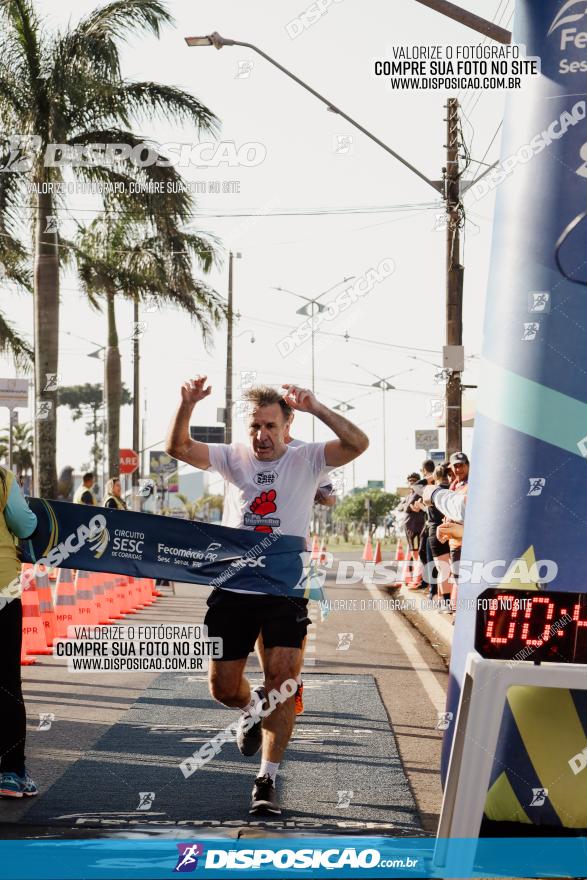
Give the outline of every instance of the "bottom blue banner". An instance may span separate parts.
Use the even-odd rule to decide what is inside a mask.
[[[169,840],[114,840],[110,839],[62,840],[0,840],[0,875],[7,880],[95,880],[158,879],[180,874],[226,878],[240,877],[245,872],[254,872],[254,878],[359,877],[373,878],[572,877],[584,876],[587,865],[587,838],[493,838],[441,841],[431,838],[331,838],[228,840],[201,837],[197,839]]]

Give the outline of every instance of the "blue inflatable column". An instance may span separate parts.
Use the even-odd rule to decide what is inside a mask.
[[[531,78],[523,90],[508,95],[499,173],[480,182],[467,199],[469,209],[489,187],[498,186],[484,337],[484,358],[475,431],[463,554],[465,562],[505,561],[500,578],[460,584],[459,599],[475,599],[487,586],[530,587],[570,591],[587,592],[587,286],[587,232],[582,216],[587,206],[587,2],[582,0],[517,0],[513,42],[526,45],[526,56],[541,58],[541,76]],[[580,773],[570,759],[587,747],[587,699],[584,692],[513,687],[508,695],[485,813],[491,819],[582,828],[587,828],[587,767]],[[466,654],[474,648],[475,608],[461,606],[457,612],[448,709],[456,713]],[[446,766],[452,732],[447,730],[443,762]],[[532,567],[537,559],[551,562]]]

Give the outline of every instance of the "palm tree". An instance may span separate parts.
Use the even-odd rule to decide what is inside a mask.
[[[68,406],[72,411],[72,419],[76,421],[82,418],[86,419],[85,434],[93,439],[90,453],[93,460],[93,473],[98,474],[98,465],[102,460],[104,453],[100,439],[103,435],[104,425],[104,415],[103,411],[104,403],[104,390],[102,384],[86,383],[82,385],[60,387],[58,391],[58,406]],[[132,396],[126,386],[121,385],[121,405],[130,405],[133,401]]]
[[[121,77],[119,44],[133,34],[145,33],[158,36],[161,27],[173,21],[161,0],[113,0],[82,18],[78,24],[53,34],[37,16],[32,0],[0,0],[0,130],[32,137],[33,157],[16,161],[11,148],[8,166],[0,177],[0,205],[5,207],[5,223],[14,229],[21,214],[19,204],[33,209],[35,366],[35,400],[47,400],[56,412],[56,390],[44,391],[45,375],[58,373],[59,293],[60,236],[53,219],[66,202],[49,187],[64,179],[62,163],[82,181],[127,187],[122,191],[105,191],[101,198],[105,205],[136,203],[138,196],[131,192],[130,183],[163,185],[163,192],[145,191],[139,198],[165,214],[187,221],[193,204],[189,193],[177,194],[167,188],[167,183],[177,184],[181,179],[173,167],[155,164],[138,166],[130,161],[80,161],[79,150],[89,144],[125,144],[134,147],[144,142],[129,129],[139,115],[149,119],[155,114],[194,125],[198,131],[215,132],[217,121],[214,115],[192,95],[176,88],[151,82],[132,82]],[[56,497],[56,419],[35,419],[35,485],[42,496]],[[10,136],[3,138],[6,146],[14,148],[16,140]],[[58,162],[59,153],[47,145],[65,145]],[[158,158],[163,158],[150,143]]]
[[[99,307],[99,298],[105,299],[107,314],[107,344],[105,358],[105,394],[107,410],[108,466],[110,474],[118,473],[119,464],[119,434],[121,391],[121,363],[115,308],[116,296],[139,301],[146,297],[160,305],[173,305],[185,311],[200,328],[205,346],[210,343],[212,327],[217,325],[225,314],[225,306],[216,292],[194,276],[193,265],[194,261],[203,272],[208,272],[217,260],[216,241],[213,237],[184,232],[168,218],[165,234],[161,234],[162,223],[135,208],[135,210],[99,217],[86,227],[80,226],[74,249],[80,280],[92,306]]]
[[[13,462],[17,469],[17,473],[19,477],[24,474],[28,474],[33,468],[33,431],[31,425],[27,423],[18,423],[13,426]],[[8,448],[9,440],[8,433],[5,433],[0,436],[0,454],[5,458],[8,454]]]
[[[30,262],[30,255],[21,243],[11,233],[6,223],[6,218],[10,211],[10,207],[6,201],[8,188],[0,188],[0,282],[7,283],[13,283],[17,289],[23,289],[28,292],[32,292],[32,276]],[[33,351],[30,345],[0,312],[0,353],[11,356],[18,370],[30,373],[33,357]],[[5,167],[7,157],[3,156],[0,160],[0,166]]]

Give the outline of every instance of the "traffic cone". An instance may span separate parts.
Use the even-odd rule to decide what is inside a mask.
[[[413,556],[413,566],[412,585],[412,589],[418,589],[422,585],[423,579],[423,565],[420,559],[418,551],[414,551]]]
[[[34,582],[38,597],[39,604],[39,608],[44,627],[46,645],[52,647],[56,631],[55,612],[53,602],[52,588],[48,577],[48,573],[44,566],[38,566],[38,570],[34,576]]]
[[[327,548],[326,543],[327,542],[323,541],[320,548],[319,562],[324,564],[327,560]]]
[[[83,572],[92,588],[96,622],[99,624],[108,625],[110,622],[106,605],[106,587],[103,573],[96,573],[96,577],[92,578],[92,573],[88,572]]]
[[[396,570],[396,574],[394,586],[399,586],[403,584],[404,580],[405,557],[401,540],[398,540],[396,548],[395,561],[397,563]]]
[[[311,556],[311,560],[318,560],[320,553],[319,540],[317,535],[314,535],[312,543]]]
[[[124,616],[136,613],[136,612],[133,606],[133,596],[129,593],[128,584],[128,578],[124,576],[115,576],[115,587],[120,607],[119,613]]]
[[[373,561],[373,549],[370,535],[368,535],[365,544],[362,556],[362,561]]]
[[[374,560],[373,560],[375,564],[382,562],[381,542],[378,540],[376,544],[374,555]]]
[[[91,626],[98,624],[98,616],[96,607],[94,590],[89,573],[78,569],[75,574],[75,589],[77,616],[77,621],[80,625]]]
[[[25,655],[36,654],[53,654],[52,648],[48,647],[45,636],[45,627],[40,613],[38,595],[33,581],[31,580],[22,591],[21,597],[23,621],[22,626],[22,651]]]
[[[139,583],[141,594],[141,602],[144,606],[148,606],[152,604],[155,600],[152,594],[149,579],[143,578],[138,578],[137,581]]]
[[[111,621],[124,619],[121,611],[121,606],[117,590],[116,579],[114,575],[107,575],[104,582],[106,615]]]
[[[413,559],[413,551],[408,543],[408,545],[404,567],[404,581],[403,581],[406,586],[410,587],[412,583]]]
[[[156,579],[148,579],[149,585],[151,592],[152,598],[154,602],[164,594],[157,590],[156,585]]]
[[[56,590],[55,613],[55,634],[56,638],[67,638],[67,627],[80,623],[77,611],[76,592],[72,571],[71,569],[60,568],[58,572]]]

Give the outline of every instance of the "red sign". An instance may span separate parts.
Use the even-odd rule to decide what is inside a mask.
[[[132,474],[139,468],[139,458],[138,453],[131,449],[120,449],[119,456],[119,468],[120,474]]]

